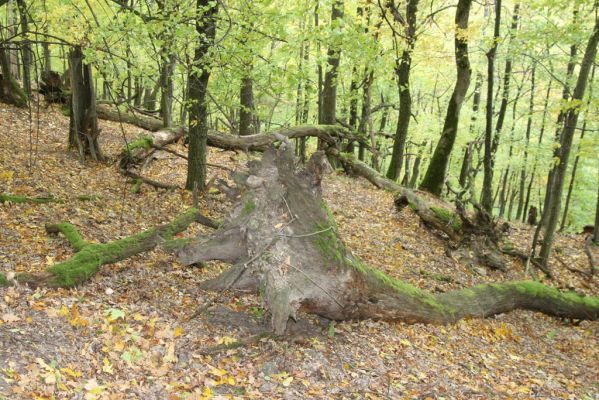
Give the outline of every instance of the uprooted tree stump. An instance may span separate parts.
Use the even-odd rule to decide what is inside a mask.
[[[59,73],[55,71],[42,71],[40,75],[39,93],[43,95],[47,103],[53,103],[66,104],[69,98],[69,94],[63,83],[63,80]]]
[[[222,260],[234,266],[216,278],[203,284],[203,288],[214,290],[240,289],[258,291],[272,316],[272,326],[278,335],[285,331],[289,318],[295,319],[299,310],[336,320],[372,318],[431,323],[451,323],[465,317],[484,317],[520,308],[539,311],[552,315],[582,319],[599,319],[599,298],[582,296],[571,292],[564,293],[540,283],[529,281],[477,285],[471,288],[435,295],[426,292],[369,267],[352,254],[340,238],[334,219],[320,195],[320,185],[326,156],[321,152],[316,153],[304,168],[297,170],[292,146],[286,139],[277,150],[272,146],[264,154],[261,162],[250,162],[249,173],[241,183],[243,187],[241,197],[231,213],[212,235],[199,237],[178,251],[180,261],[186,265],[209,260]]]

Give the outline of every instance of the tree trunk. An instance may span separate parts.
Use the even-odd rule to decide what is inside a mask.
[[[244,76],[241,81],[240,92],[239,128],[239,135],[242,136],[251,135],[256,133],[254,122],[254,107],[253,84],[252,78],[249,76]]]
[[[9,54],[9,50],[2,45],[0,45],[0,101],[20,107],[23,107],[27,105],[28,98],[26,94],[16,81],[11,69],[11,66]],[[0,28],[2,28],[1,24]]]
[[[534,180],[536,175],[536,171],[539,157],[538,154],[539,149],[542,143],[543,138],[546,125],[546,121],[547,117],[549,100],[551,92],[551,87],[552,81],[550,80],[547,88],[544,105],[542,118],[541,123],[541,127],[537,144],[537,154],[535,154],[535,158],[530,176],[530,180],[526,192],[526,198],[524,204],[523,210],[522,221],[525,222],[527,217],[525,211],[529,208],[530,200],[531,193]]]
[[[188,167],[185,189],[202,191],[205,186],[206,174],[207,142],[208,126],[207,93],[210,74],[208,54],[214,43],[216,30],[216,16],[218,9],[217,3],[209,0],[197,0],[197,12],[202,14],[196,17],[196,31],[199,37],[193,60],[194,66],[190,72],[188,80],[190,109],[189,114],[189,134]]]
[[[595,245],[599,246],[599,185],[598,183],[597,203],[596,207],[595,222],[593,236],[593,241]]]
[[[321,55],[321,43],[318,39],[316,42],[316,52],[317,80],[317,120],[318,124],[322,124],[323,116],[323,75],[322,64],[319,59]],[[314,26],[317,31],[319,28],[319,15],[320,1],[316,0],[314,11]]]
[[[386,176],[390,179],[395,180],[399,178],[403,162],[405,146],[409,127],[410,119],[412,116],[412,102],[410,90],[410,75],[412,55],[416,39],[416,17],[419,0],[408,0],[406,6],[406,22],[404,32],[404,37],[406,42],[406,46],[402,53],[401,58],[397,61],[395,69],[399,94],[399,113],[390,164]],[[396,15],[395,20],[399,26],[400,22]]]
[[[285,142],[277,149],[271,148],[265,152],[261,162],[251,164],[248,178],[241,183],[246,190],[232,212],[213,235],[198,238],[181,249],[178,254],[182,264],[218,259],[235,265],[214,280],[203,283],[203,288],[212,290],[241,289],[260,292],[263,302],[270,313],[272,326],[278,335],[285,332],[289,318],[296,319],[300,310],[336,320],[371,318],[442,324],[452,323],[464,317],[485,317],[519,308],[539,311],[552,315],[589,319],[599,319],[599,299],[590,297],[583,297],[573,293],[562,293],[557,290],[535,282],[509,282],[501,284],[478,285],[473,288],[433,295],[369,267],[350,252],[340,237],[334,219],[319,195],[323,169],[326,162],[324,153],[318,151],[302,171],[295,171],[294,151],[290,142]]]
[[[520,220],[525,210],[524,204],[525,196],[526,172],[528,157],[528,150],[530,141],[530,137],[532,125],[532,119],[534,110],[535,84],[536,66],[536,62],[533,62],[531,80],[531,89],[530,98],[525,136],[526,143],[525,141],[523,160],[523,164],[520,170],[519,195],[516,217],[516,220]]]
[[[166,47],[161,50],[161,56],[160,87],[161,92],[160,107],[160,114],[163,120],[163,127],[170,127],[173,122],[173,94],[174,90],[173,83],[173,74],[175,69],[176,63],[175,55],[171,54],[168,54],[168,50]]]
[[[492,214],[493,208],[493,114],[493,94],[495,70],[495,59],[500,36],[501,14],[501,0],[495,0],[495,19],[493,41],[491,47],[487,53],[487,87],[486,110],[486,121],[484,147],[483,174],[484,172],[481,201],[481,205],[488,213]]]
[[[32,54],[31,49],[31,45],[27,37],[29,31],[28,24],[28,15],[27,6],[24,0],[17,0],[17,7],[19,11],[20,18],[21,30],[23,37],[23,41],[21,49],[22,59],[22,65],[23,73],[22,78],[24,90],[27,96],[31,96],[31,60]]]
[[[331,125],[336,124],[336,111],[338,70],[340,62],[340,51],[334,43],[330,43],[327,53],[328,60],[327,62],[328,66],[324,78],[322,97],[322,119],[319,123]],[[343,16],[343,0],[334,0],[332,5],[331,22],[332,29],[336,29],[335,26]]]
[[[568,214],[570,201],[574,186],[577,170],[578,165],[580,158],[579,152],[577,151],[573,166],[570,180],[567,193],[566,200],[563,213],[559,230],[563,231],[565,227]],[[586,109],[588,109],[592,99],[592,94],[593,84],[595,72],[595,64],[593,64],[591,73],[590,82],[589,95],[587,99]],[[582,126],[579,143],[579,147],[582,145],[586,130],[588,117],[588,111],[587,111],[584,122]]]
[[[433,154],[423,180],[419,189],[427,191],[437,196],[441,195],[448,165],[448,161],[451,154],[457,133],[460,112],[464,98],[470,85],[471,71],[468,55],[468,49],[467,36],[463,36],[463,32],[467,30],[470,8],[472,0],[459,0],[457,7],[455,21],[456,28],[455,39],[455,54],[457,74],[457,81],[452,96],[449,101],[443,129],[438,143]]]
[[[33,286],[62,287],[72,287],[88,280],[96,274],[102,265],[114,263],[140,253],[151,250],[160,244],[166,247],[176,247],[174,235],[185,230],[192,223],[202,217],[196,209],[192,209],[177,217],[171,223],[149,229],[140,233],[109,243],[92,244],[84,240],[74,226],[69,223],[62,223],[46,226],[47,232],[53,234],[62,233],[67,239],[76,252],[74,256],[65,261],[55,264],[44,272],[36,274],[30,274],[24,273],[15,275],[15,281]],[[10,284],[4,275],[0,273],[0,287]]]
[[[71,49],[69,56],[69,63],[71,94],[71,106],[69,130],[69,148],[73,148],[77,150],[79,155],[82,159],[90,158],[96,161],[104,160],[100,149],[98,139],[100,132],[98,128],[96,105],[95,93],[93,85],[92,70],[91,65],[84,63],[81,47],[76,46]]]
[[[565,176],[567,169],[570,152],[574,133],[577,125],[580,108],[570,106],[565,113],[559,151],[559,162],[555,170],[553,178],[552,191],[554,200],[550,202],[550,209],[545,209],[543,214],[547,214],[547,223],[544,238],[540,252],[541,263],[545,266],[547,265],[552,246],[553,238],[558,221]],[[581,102],[583,98],[587,85],[591,67],[593,65],[597,51],[597,46],[599,42],[599,19],[595,24],[593,32],[588,42],[581,64],[577,82],[572,97],[571,102]]]

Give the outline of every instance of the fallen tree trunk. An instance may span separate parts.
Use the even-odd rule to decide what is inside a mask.
[[[391,180],[381,175],[376,171],[350,154],[340,153],[333,149],[327,151],[337,157],[344,169],[348,172],[365,178],[374,185],[379,188],[395,193],[395,206],[399,211],[408,206],[414,211],[427,226],[442,232],[454,243],[454,247],[462,247],[466,245],[475,253],[475,261],[494,269],[506,270],[506,264],[503,259],[499,244],[502,234],[497,228],[493,220],[485,211],[478,207],[473,219],[467,214],[462,206],[454,210],[435,198],[427,199],[430,195],[403,187]]]
[[[363,138],[353,134],[350,130],[338,125],[308,125],[281,129],[275,132],[243,136],[238,136],[209,132],[207,141],[209,146],[220,148],[226,150],[263,151],[273,144],[285,137],[289,139],[309,137],[317,137],[329,145],[335,145],[344,139],[360,142],[368,148],[368,144]],[[107,120],[131,124],[152,132],[163,131],[162,121],[153,117],[118,110],[111,106],[102,104],[97,106],[97,113],[99,118]],[[187,131],[183,126],[172,129],[185,135]]]
[[[50,225],[46,227],[47,232],[55,234],[59,232],[65,236],[76,252],[70,259],[52,266],[42,273],[34,274],[24,273],[9,277],[0,273],[0,287],[10,284],[12,280],[33,286],[56,287],[72,287],[85,281],[94,276],[102,265],[114,263],[143,252],[151,250],[160,244],[169,245],[174,235],[185,230],[192,222],[205,220],[196,209],[190,209],[171,222],[113,242],[104,244],[93,244],[84,240],[74,226],[68,223]]]
[[[340,238],[334,219],[319,194],[321,179],[326,157],[321,151],[312,157],[304,169],[296,171],[293,148],[287,140],[278,149],[270,148],[264,154],[261,163],[251,162],[249,174],[242,183],[245,190],[235,208],[213,235],[198,238],[195,242],[187,244],[179,253],[181,261],[186,264],[213,259],[223,260],[233,264],[232,268],[203,286],[214,290],[249,289],[259,292],[272,317],[272,326],[277,334],[284,333],[289,318],[296,319],[298,310],[313,313],[335,320],[373,318],[442,324],[451,323],[465,317],[485,317],[519,308],[533,310],[556,316],[583,319],[599,319],[599,298],[586,297],[573,293],[564,293],[550,287],[531,281],[479,285],[472,288],[436,295],[430,294],[369,267],[351,253]]]

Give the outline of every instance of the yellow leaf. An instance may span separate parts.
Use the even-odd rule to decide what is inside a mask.
[[[184,333],[184,329],[181,327],[176,327],[173,334],[174,337],[179,337]]]
[[[113,367],[111,363],[108,358],[105,357],[103,360],[103,364],[102,371],[108,374],[112,375],[114,371],[113,372]]]
[[[73,378],[76,378],[81,377],[82,373],[77,371],[72,370],[71,368],[66,367],[60,369],[61,372]]]
[[[219,339],[218,338],[217,344],[221,344],[228,345],[234,343],[238,342],[237,341],[236,339],[228,336],[224,336]]]
[[[69,314],[69,309],[63,304],[58,312],[58,315],[64,317],[68,316]]]
[[[210,399],[214,396],[213,395],[211,388],[207,387],[205,387],[200,398],[202,400]]]
[[[4,171],[0,171],[0,180],[10,181],[12,180],[14,175],[14,171],[8,170],[2,170]]]
[[[227,374],[228,373],[227,371],[223,369],[219,369],[214,367],[210,365],[207,366],[210,368],[210,373],[218,377],[221,377]]]

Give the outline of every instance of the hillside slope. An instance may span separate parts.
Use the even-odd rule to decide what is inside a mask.
[[[212,355],[203,355],[205,348],[262,332],[262,311],[257,296],[218,295],[197,289],[199,282],[214,276],[227,266],[212,262],[204,268],[182,268],[171,255],[156,250],[107,267],[88,284],[72,290],[32,290],[26,287],[0,288],[0,398],[70,398],[79,392],[90,398],[193,398],[228,395],[239,398],[508,398],[593,398],[599,394],[599,322],[583,322],[576,327],[536,313],[518,311],[486,320],[465,320],[453,326],[408,325],[369,321],[328,325],[327,320],[311,319],[312,325],[300,325],[292,341],[277,341],[265,338],[250,345]],[[130,193],[131,186],[112,164],[83,164],[65,149],[69,120],[54,109],[41,109],[38,123],[34,114],[31,125],[27,111],[0,104],[0,192],[28,196],[53,196],[65,201],[42,204],[0,204],[0,272],[37,272],[73,254],[65,239],[47,237],[45,223],[71,221],[88,241],[107,242],[168,221],[191,203],[191,195],[184,190],[166,191],[143,186],[139,195]],[[526,278],[522,264],[513,259],[507,274],[464,264],[446,250],[444,240],[423,227],[409,208],[395,213],[391,194],[375,189],[367,182],[334,173],[323,182],[324,193],[347,245],[370,265],[427,290],[442,292],[479,283]],[[555,280],[549,284],[591,295],[599,295],[599,279],[570,271],[567,267],[588,271],[582,236],[561,236],[556,245],[561,262],[554,261]],[[144,171],[144,175],[167,183],[185,184],[185,160],[163,153]],[[108,157],[115,159],[123,145],[123,136],[132,141],[142,133],[139,128],[101,121],[101,145]],[[210,149],[209,163],[236,169],[243,168],[249,156]],[[199,203],[205,214],[217,218],[223,215],[228,205],[224,195],[210,191]],[[523,251],[533,233],[526,225],[514,224],[509,239]],[[210,301],[214,304],[211,311],[189,320],[197,307]],[[226,178],[226,169],[211,167],[208,176]],[[187,234],[206,229],[195,225]]]

